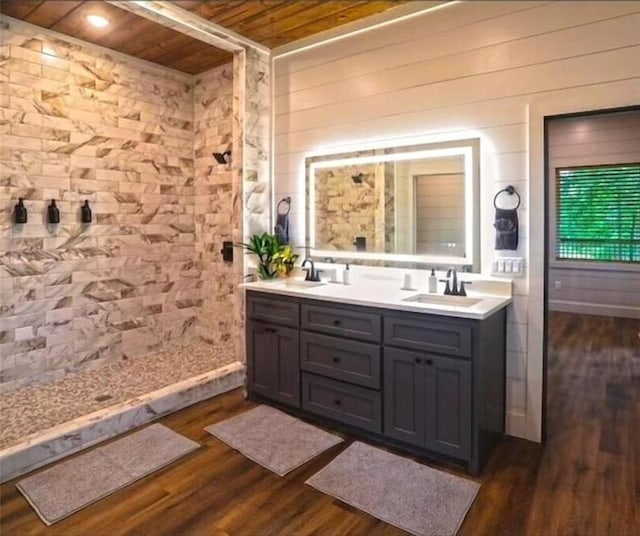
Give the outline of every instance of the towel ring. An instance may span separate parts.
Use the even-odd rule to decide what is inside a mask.
[[[519,194],[515,188],[511,185],[510,185],[505,188],[497,192],[494,198],[493,202],[494,208],[498,209],[496,203],[498,196],[502,193],[506,193],[510,195],[516,194],[518,201],[516,206],[511,210],[515,210],[518,209],[521,203],[521,198]]]
[[[278,215],[288,215],[290,211],[291,205],[291,197],[285,197],[278,202],[277,207],[277,211]],[[284,212],[280,212],[282,204],[286,204],[286,208]]]

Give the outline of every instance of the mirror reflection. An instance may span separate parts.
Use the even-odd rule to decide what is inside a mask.
[[[309,183],[308,242],[315,255],[346,256],[371,258],[371,254],[379,254],[382,258],[399,255],[417,257],[423,262],[459,262],[473,265],[474,238],[473,234],[477,184],[477,140],[465,140],[464,143],[431,144],[406,148],[400,147],[307,159],[307,175]]]

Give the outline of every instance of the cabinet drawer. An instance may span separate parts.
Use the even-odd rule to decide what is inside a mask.
[[[298,302],[264,296],[249,295],[247,301],[247,314],[248,318],[258,320],[295,327],[299,325],[299,306]]]
[[[303,409],[315,414],[327,417],[364,430],[381,433],[382,427],[381,394],[379,392],[303,372],[302,375]]]
[[[461,357],[471,357],[471,349],[472,340],[471,327],[428,319],[423,319],[388,316],[384,320],[384,329],[385,345],[387,345],[451,355]]]
[[[376,389],[380,389],[381,365],[381,347],[377,345],[353,341],[306,332],[301,333],[301,369],[333,378]]]
[[[303,329],[344,336],[372,342],[381,342],[381,318],[379,314],[344,309],[336,307],[302,304],[302,325]]]

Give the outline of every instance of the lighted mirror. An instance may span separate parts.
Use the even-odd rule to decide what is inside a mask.
[[[307,246],[309,255],[316,257],[408,262],[444,265],[467,265],[479,272],[479,140],[473,139],[452,142],[378,148],[354,152],[310,157],[306,159],[307,189]]]

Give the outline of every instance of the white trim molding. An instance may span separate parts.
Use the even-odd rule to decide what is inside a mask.
[[[379,13],[368,16],[312,35],[274,48],[273,53],[276,59],[330,43],[342,39],[402,21],[428,12],[459,3],[459,0],[412,0],[412,1]]]
[[[534,96],[528,106],[529,171],[530,229],[529,254],[530,264],[528,326],[528,344],[526,410],[526,421],[523,425],[527,438],[538,442],[542,440],[544,366],[543,362],[544,342],[544,285],[545,275],[544,258],[545,238],[544,234],[545,216],[545,154],[544,121],[545,117],[568,114],[620,108],[637,105],[640,92],[640,78],[626,79],[577,88],[548,95]]]

